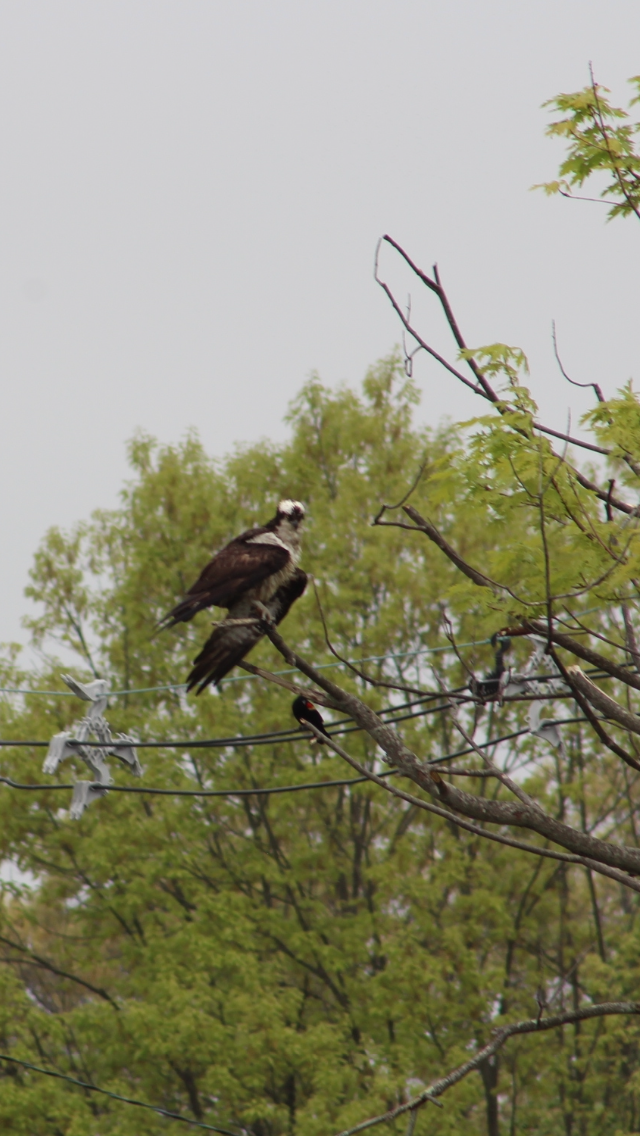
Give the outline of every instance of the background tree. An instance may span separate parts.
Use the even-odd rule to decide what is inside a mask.
[[[159,745],[142,750],[145,786],[168,794],[112,792],[73,823],[68,819],[69,790],[2,791],[2,856],[17,863],[33,885],[6,885],[0,930],[3,1053],[145,1101],[199,1122],[262,1136],[337,1132],[400,1108],[394,1128],[445,1132],[617,1133],[638,1130],[637,1066],[638,872],[640,861],[635,814],[638,769],[636,636],[638,403],[630,387],[588,415],[600,467],[579,465],[573,443],[538,424],[522,353],[501,344],[469,350],[436,273],[428,277],[388,238],[440,304],[461,356],[445,366],[491,405],[481,419],[433,432],[412,424],[417,393],[395,357],[371,369],[360,394],[309,381],[290,410],[290,441],[241,449],[224,462],[210,462],[194,435],[170,448],[141,435],[130,444],[131,478],[118,509],[99,513],[68,535],[52,529],[37,554],[29,593],[41,606],[31,630],[43,653],[40,673],[23,673],[14,650],[3,662],[2,687],[60,691],[60,663],[47,652],[56,640],[77,654],[77,676],[107,675],[116,691],[108,712],[110,724]],[[272,509],[280,495],[301,497],[310,508],[303,563],[317,580],[286,621],[251,657],[275,682],[236,672],[216,694],[186,699],[178,686],[209,626],[206,614],[168,634],[154,636],[155,625],[216,546]],[[5,1132],[43,1133],[165,1133],[170,1122],[2,1061],[0,1116]],[[45,740],[80,716],[72,698],[3,694],[0,709],[2,738]],[[314,688],[340,735],[320,749],[293,731],[290,688]],[[4,745],[2,773],[23,784],[40,784],[43,749]],[[491,637],[507,629],[512,674],[497,675]],[[443,1108],[416,1115],[425,1087],[440,1095],[451,1084]],[[558,735],[529,716],[534,706],[560,723]],[[386,289],[417,345],[431,349]],[[267,795],[257,790],[305,785],[322,787]],[[381,778],[385,759],[403,775]],[[354,773],[331,744],[358,765]]]

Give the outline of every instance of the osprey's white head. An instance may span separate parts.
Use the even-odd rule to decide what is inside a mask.
[[[284,499],[279,502],[277,513],[277,521],[287,520],[293,528],[297,528],[303,520],[305,515],[305,510],[304,506],[301,502],[289,499]]]

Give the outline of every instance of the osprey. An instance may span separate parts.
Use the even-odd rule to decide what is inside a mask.
[[[187,679],[187,692],[197,687],[196,694],[200,694],[209,683],[218,683],[237,664],[241,661],[263,636],[264,632],[253,610],[253,599],[244,598],[230,608],[227,618],[217,626],[194,661],[194,665]],[[272,598],[263,604],[274,623],[279,623],[287,614],[291,606],[305,591],[308,575],[296,567],[290,580],[279,587]],[[249,621],[243,624],[236,621],[245,619]]]
[[[236,537],[215,555],[182,599],[161,621],[163,628],[191,620],[196,613],[211,606],[227,608],[229,613],[226,619],[214,632],[195,661],[194,669],[189,677],[189,689],[199,683],[198,694],[210,681],[217,682],[263,636],[258,624],[241,626],[231,624],[232,620],[253,618],[252,604],[256,601],[262,602],[276,623],[284,617],[291,605],[304,591],[308,579],[297,567],[300,549],[300,528],[306,511],[300,502],[286,499],[279,502],[276,514],[266,525],[248,530]]]

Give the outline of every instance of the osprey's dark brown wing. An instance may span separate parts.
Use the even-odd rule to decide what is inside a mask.
[[[260,623],[236,625],[225,620],[215,629],[194,661],[194,666],[187,680],[187,690],[197,687],[196,693],[200,694],[209,683],[217,683],[236,665],[241,661],[264,635]],[[284,618],[292,605],[304,592],[307,582],[307,575],[298,567],[290,580],[281,586],[265,606],[277,624]],[[227,620],[252,617],[250,601],[242,601],[231,609]]]
[[[283,569],[290,559],[290,554],[285,547],[276,543],[253,543],[253,539],[264,531],[258,529],[235,539],[214,556],[184,597],[161,621],[163,627],[170,627],[181,621],[189,621],[198,611],[211,606],[230,608],[250,589],[254,588],[271,575]]]

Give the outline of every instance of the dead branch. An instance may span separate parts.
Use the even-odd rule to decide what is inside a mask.
[[[574,665],[567,668],[567,673],[573,685],[582,692],[589,702],[609,718],[615,721],[626,729],[636,734],[640,734],[640,718],[626,709],[604,692],[585,675],[580,666]]]
[[[357,725],[364,729],[382,750],[387,761],[429,794],[437,803],[478,822],[528,829],[575,854],[603,865],[640,876],[640,849],[613,844],[576,829],[521,802],[498,801],[476,796],[446,782],[431,768],[423,763],[402,741],[396,731],[356,696],[346,692],[299,656],[287,645],[276,629],[265,624],[265,633],[290,665],[298,669],[334,699],[339,710],[352,717]]]
[[[460,381],[476,393],[496,406],[502,414],[508,408],[493,390],[473,358],[467,357],[465,361],[471,370],[476,381],[472,382],[429,345],[412,325],[398,303],[389,285],[379,276],[379,248],[384,241],[397,252],[422,283],[437,295],[456,344],[461,352],[469,351],[440,280],[437,266],[434,266],[434,278],[430,277],[415,264],[406,252],[393,238],[385,234],[380,240],[376,249],[374,278],[385,293],[404,328],[424,350]],[[611,496],[579,471],[572,467],[577,481],[586,489],[611,507],[630,515],[636,513],[636,507]],[[582,448],[609,456],[614,452],[551,429],[538,422],[531,422],[532,428],[550,436],[555,437]]]
[[[301,687],[300,685],[287,680],[280,676],[252,664],[243,661],[238,664],[240,668],[255,676],[263,678],[295,694],[300,695],[329,709],[340,709],[326,695],[316,690]]]
[[[609,750],[622,759],[625,763],[636,771],[640,771],[640,763],[611,737],[591,708],[587,699],[575,681],[575,677],[571,672],[573,668],[566,668],[552,647],[550,653],[563,677],[569,686],[577,703],[596,734]]]
[[[634,880],[615,869],[609,868],[583,857],[538,846],[487,830],[468,821],[462,820],[459,816],[395,787],[368,769],[351,756],[333,739],[321,734],[313,725],[309,724],[310,731],[320,738],[341,757],[364,777],[383,788],[393,796],[397,797],[414,806],[443,818],[460,828],[484,839],[546,858],[587,867],[640,893],[640,881]],[[501,775],[497,771],[491,770],[491,776]]]
[[[479,1068],[485,1060],[491,1057],[513,1036],[550,1030],[582,1021],[613,1015],[634,1015],[640,1013],[640,1002],[609,1002],[560,1013],[546,1018],[527,1019],[495,1030],[492,1039],[472,1058],[433,1083],[421,1093],[404,1104],[341,1132],[339,1136],[352,1136],[378,1124],[389,1123],[406,1113],[413,1111],[430,1101],[436,1104],[436,1099],[454,1085]]]
[[[640,690],[640,676],[625,668],[614,663],[608,658],[593,650],[581,643],[573,637],[553,628],[551,638],[553,643],[614,678],[633,688]],[[504,633],[511,636],[534,634],[546,638],[548,630],[546,624],[541,621],[527,619],[518,627],[506,629]]]
[[[496,592],[509,590],[467,563],[448,543],[431,522],[425,519],[411,506],[406,505],[402,509],[412,520],[416,529],[423,532],[432,540],[460,571],[480,587],[486,587]]]
[[[552,338],[555,357],[559,368],[565,380],[574,386],[585,389],[591,387],[594,391],[598,402],[603,403],[605,400],[600,387],[597,383],[581,383],[574,380],[568,375],[563,365],[560,357],[557,342],[555,318],[552,322]]]

